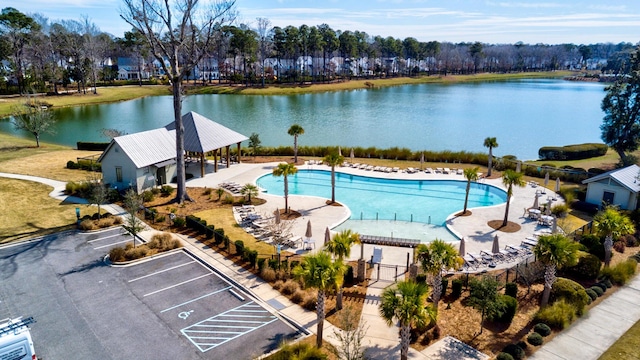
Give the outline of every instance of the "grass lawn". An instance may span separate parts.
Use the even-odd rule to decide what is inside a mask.
[[[75,208],[80,207],[82,216],[96,212],[96,208],[83,205],[65,204],[48,196],[53,189],[46,185],[28,181],[0,178],[0,243],[6,243],[43,235],[74,227],[76,221]]]
[[[640,347],[640,321],[636,323],[620,338],[598,359],[601,360],[627,360],[638,359],[638,350]]]

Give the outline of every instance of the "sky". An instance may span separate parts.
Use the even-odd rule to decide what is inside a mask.
[[[412,36],[420,41],[461,42],[479,42],[497,44],[522,42],[528,44],[558,44],[565,43],[584,44],[629,42],[635,44],[640,42],[640,0],[515,0],[306,0],[236,0],[236,7],[239,13],[238,21],[254,27],[258,17],[270,19],[272,26],[298,26],[305,24],[311,26],[326,23],[335,30],[363,31],[371,35],[389,36],[402,39]],[[119,37],[131,28],[118,16],[124,3],[120,0],[1,0],[0,7],[13,7],[26,14],[39,13],[52,20],[65,19],[79,20],[85,15],[103,31]]]

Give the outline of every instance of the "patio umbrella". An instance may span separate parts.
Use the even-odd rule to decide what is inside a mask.
[[[555,216],[553,216],[552,228],[551,230],[553,234],[557,233],[557,217]]]
[[[551,202],[549,199],[549,203],[548,201],[545,211],[545,215],[551,215]]]
[[[308,220],[305,235],[305,237],[309,239],[312,237],[312,233],[311,224],[310,220]]]
[[[556,178],[555,191],[557,193],[559,193],[560,189],[560,179],[558,178]]]
[[[339,156],[343,156],[342,155],[341,147],[338,147],[338,152]]]
[[[534,209],[538,209],[539,207],[539,197],[536,193],[534,200],[534,202],[532,208]]]
[[[521,171],[521,163],[522,162],[518,161],[516,167],[516,172],[520,173]]]
[[[274,220],[276,224],[280,224],[281,220],[280,212],[278,208],[276,208],[275,214],[275,218]]]
[[[545,175],[544,181],[544,185],[545,187],[548,186],[549,180],[549,175],[548,171]]]
[[[420,168],[422,171],[424,160],[424,153],[421,154],[420,163]]]
[[[492,253],[499,253],[500,251],[499,239],[497,234],[496,234],[493,241],[492,249]]]
[[[459,248],[459,256],[465,256],[466,251],[465,246],[465,239],[463,236],[460,241]]]
[[[326,245],[330,240],[330,231],[328,227],[326,227],[325,233],[324,244]]]
[[[354,154],[354,150],[355,149],[351,148],[350,155],[351,161],[353,162],[355,157]]]

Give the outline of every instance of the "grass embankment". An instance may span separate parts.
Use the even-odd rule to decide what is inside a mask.
[[[170,87],[162,85],[152,85],[138,86],[126,85],[128,86],[106,87],[99,87],[96,95],[88,91],[87,94],[76,93],[65,95],[37,97],[38,99],[53,105],[53,108],[109,103],[129,100],[148,96],[163,95],[171,95]],[[6,117],[11,115],[15,106],[20,104],[24,101],[24,97],[0,98],[0,118]]]
[[[381,79],[362,79],[328,83],[315,83],[276,85],[269,85],[263,88],[259,86],[251,87],[245,87],[242,85],[220,85],[192,88],[190,89],[190,93],[197,94],[232,94],[255,95],[289,95],[333,91],[357,90],[373,87],[383,87],[420,84],[433,83],[455,83],[489,81],[502,81],[529,78],[552,78],[565,77],[575,73],[568,71],[559,71],[557,72],[517,73],[506,74],[486,73],[471,75],[431,76],[407,77],[401,77]]]
[[[638,350],[640,347],[640,322],[637,322],[606,351],[598,360],[630,360],[638,358]]]

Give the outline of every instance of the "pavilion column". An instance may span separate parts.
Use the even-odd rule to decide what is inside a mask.
[[[216,150],[213,150],[214,162],[214,172],[217,172],[218,170],[218,166],[217,157],[218,149],[214,149]]]
[[[231,167],[230,166],[230,145],[227,145],[226,148],[226,154],[227,168]]]
[[[200,156],[201,172],[201,178],[204,178],[205,174],[205,155],[203,151],[201,154],[200,152]]]
[[[237,144],[237,151],[238,149],[237,153],[238,153],[237,159],[237,163],[239,164],[241,163],[240,159],[241,161],[241,144],[239,141]]]

